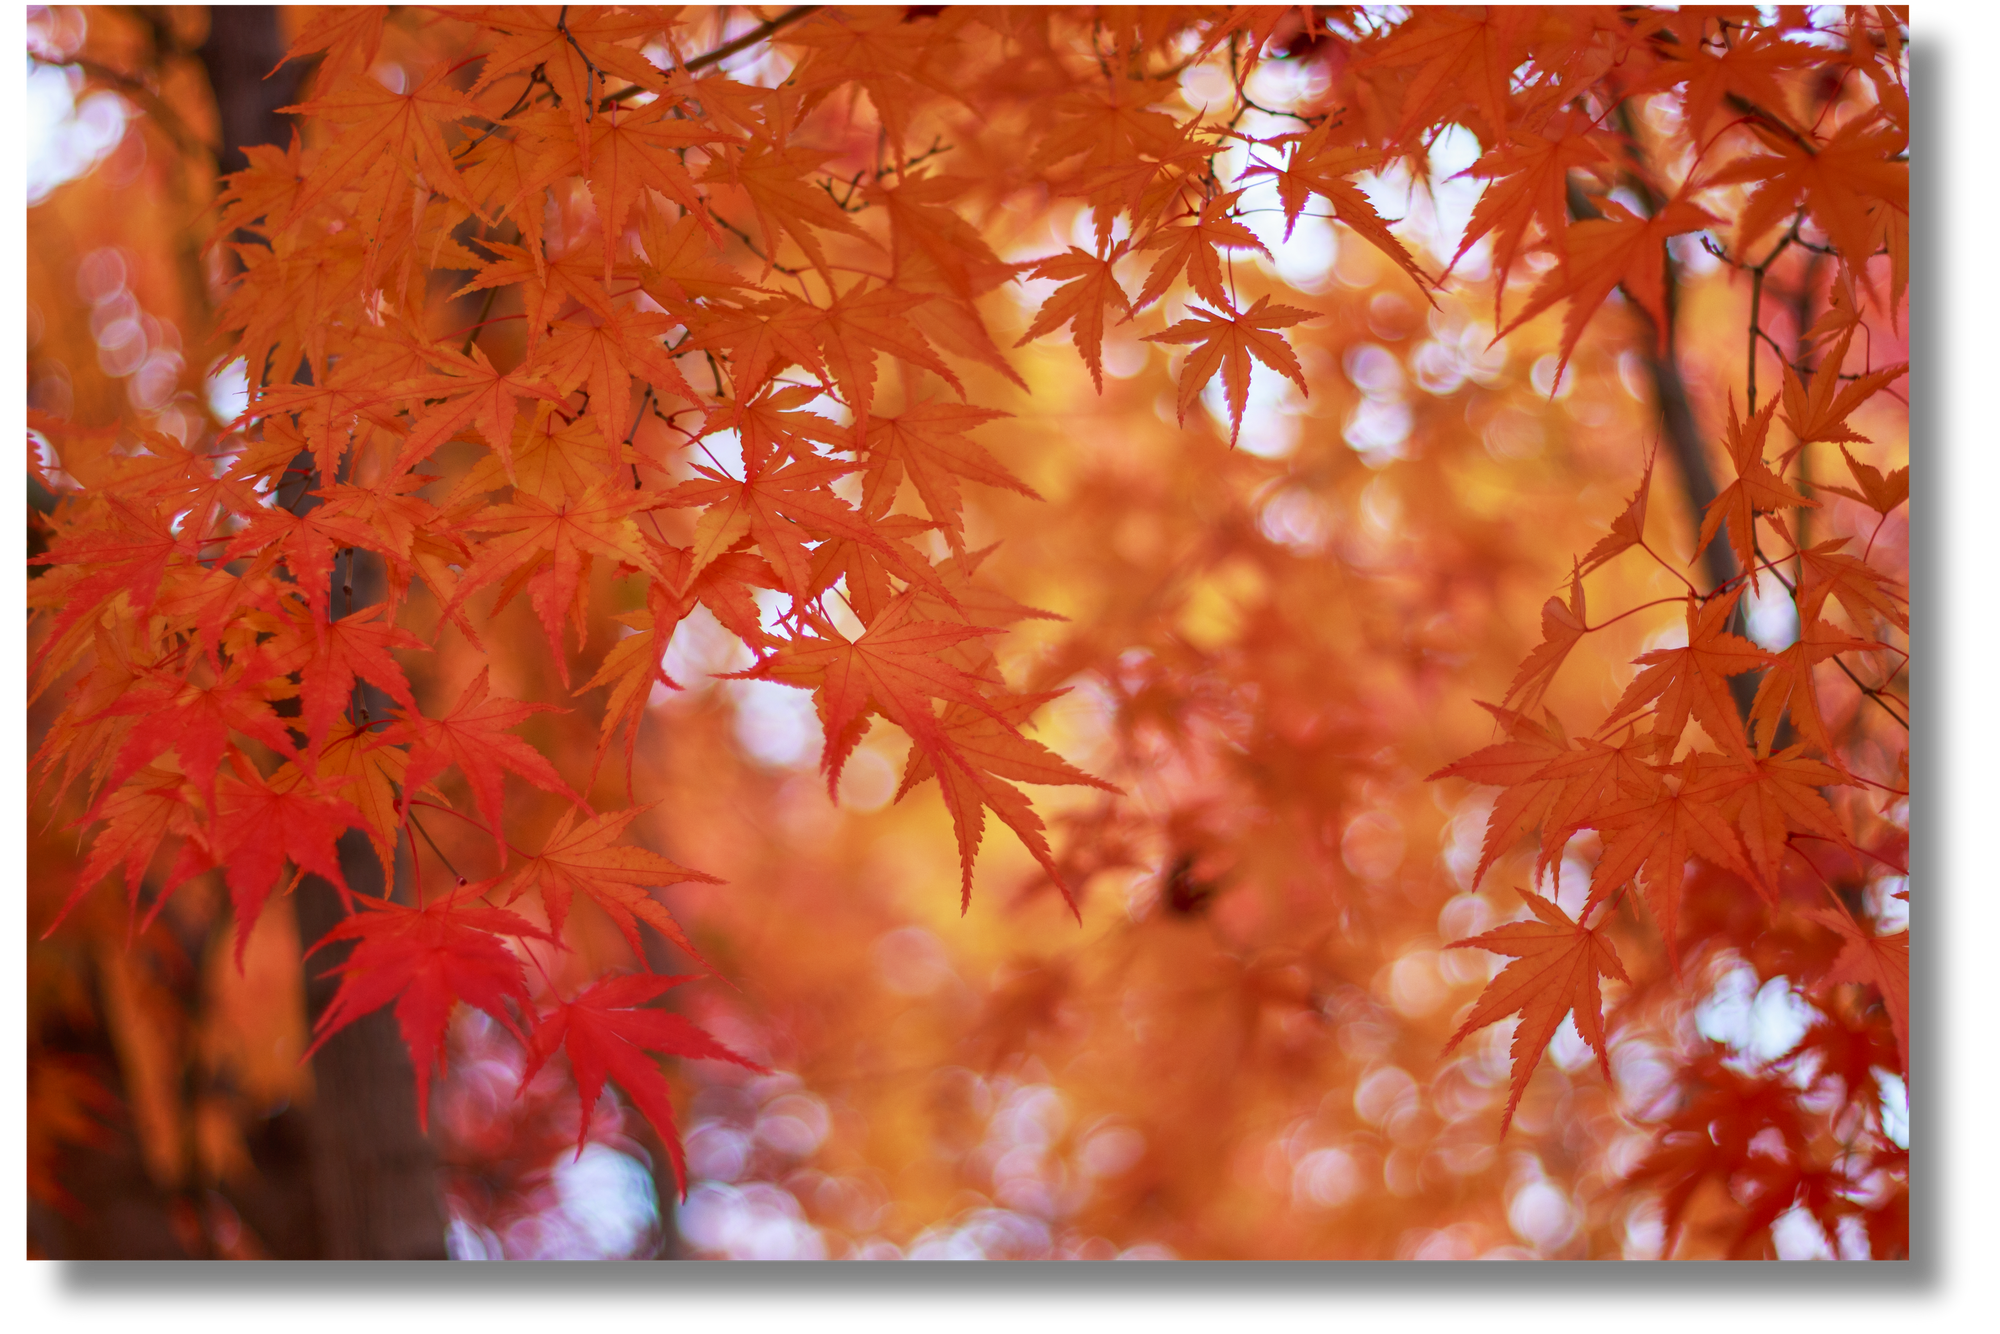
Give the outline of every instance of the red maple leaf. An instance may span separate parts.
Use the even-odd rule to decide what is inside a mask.
[[[1843,944],[1831,968],[1818,980],[1821,987],[1849,981],[1877,987],[1889,1016],[1906,1073],[1909,1060],[1909,933],[1907,929],[1884,936],[1865,930],[1843,906],[1840,910],[1814,909],[1807,914],[1840,934]]]
[[[549,833],[540,852],[530,856],[498,886],[513,901],[532,888],[540,895],[552,930],[560,933],[576,894],[583,893],[610,916],[633,949],[643,957],[643,948],[636,924],[642,919],[698,961],[702,958],[665,906],[647,892],[648,888],[690,881],[719,884],[718,878],[681,866],[644,848],[613,846],[634,819],[649,809],[649,805],[598,815],[579,824],[577,808],[566,810]]]
[[[414,792],[449,767],[457,766],[472,786],[476,807],[500,846],[503,866],[507,847],[502,828],[503,770],[512,772],[545,791],[555,792],[582,807],[585,800],[570,788],[546,757],[509,730],[539,712],[560,712],[555,706],[488,696],[489,669],[482,667],[448,714],[432,719],[413,712],[400,719],[384,736],[390,741],[409,744],[408,765],[402,782],[405,792]]]
[[[768,1068],[730,1050],[681,1014],[637,1008],[691,977],[683,976],[630,975],[604,979],[540,1019],[530,1036],[523,1088],[560,1045],[566,1050],[581,1102],[577,1151],[580,1156],[588,1134],[592,1111],[609,1076],[653,1126],[670,1156],[683,1199],[687,1188],[685,1158],[665,1078],[646,1053],[728,1061],[765,1075]]]
[[[444,1068],[443,1039],[453,1006],[461,1000],[482,1010],[520,1036],[504,1002],[511,998],[525,1008],[529,997],[520,959],[502,943],[499,936],[532,937],[555,944],[556,938],[513,913],[473,901],[484,887],[471,884],[418,910],[368,894],[354,896],[365,908],[336,925],[307,951],[308,956],[339,940],[360,942],[332,974],[343,977],[339,989],[318,1020],[306,1058],[347,1025],[394,1000],[396,1020],[415,1069],[419,1124],[427,1127],[429,1081],[433,1067]]]

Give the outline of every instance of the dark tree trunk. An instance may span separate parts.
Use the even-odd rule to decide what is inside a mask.
[[[318,1256],[331,1259],[443,1259],[445,1225],[434,1149],[418,1127],[414,1075],[392,1014],[385,1008],[351,1025],[320,1048],[313,1060],[315,1095],[293,1144],[306,1153],[301,1175],[311,1190]],[[268,6],[216,7],[211,10],[210,32],[200,51],[215,95],[223,137],[219,163],[224,172],[247,166],[247,145],[288,142],[292,126],[276,109],[297,100],[301,72],[291,65],[266,78],[285,53],[276,8]],[[297,890],[296,909],[302,943],[315,943],[346,915],[335,888],[316,877],[307,877]],[[353,890],[380,896],[389,885],[364,835],[351,829],[339,842],[341,872]],[[307,1018],[316,1022],[337,988],[338,979],[325,976],[344,957],[348,946],[321,951],[308,962]],[[346,572],[351,594],[337,604],[343,612],[366,605],[380,595],[381,575],[374,561],[349,557],[335,567]],[[381,717],[387,702],[378,697],[363,699]],[[298,509],[310,508],[316,500],[294,494]],[[316,469],[301,486],[320,485]]]

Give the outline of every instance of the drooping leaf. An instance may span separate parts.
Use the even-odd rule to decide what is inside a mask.
[[[1512,1039],[1509,1097],[1500,1125],[1503,1137],[1537,1062],[1566,1015],[1573,1015],[1578,1033],[1593,1050],[1607,1079],[1610,1073],[1603,1028],[1600,977],[1628,980],[1614,948],[1601,931],[1570,918],[1558,905],[1522,889],[1518,892],[1534,915],[1534,920],[1507,924],[1467,939],[1451,942],[1450,948],[1482,948],[1514,958],[1491,982],[1446,1046],[1447,1053],[1472,1032],[1517,1012],[1522,1016]]]

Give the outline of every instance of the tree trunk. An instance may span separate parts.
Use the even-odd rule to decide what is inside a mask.
[[[305,1116],[306,1177],[312,1190],[319,1256],[331,1259],[443,1259],[445,1223],[434,1148],[418,1128],[414,1075],[392,1014],[385,1008],[349,1026],[322,1046],[313,1059],[315,1097]],[[210,32],[199,52],[213,87],[223,136],[219,165],[225,173],[248,164],[245,146],[286,143],[292,129],[276,109],[298,99],[299,70],[291,65],[266,78],[285,52],[276,9],[272,6],[212,7]],[[346,915],[335,889],[317,877],[305,877],[295,896],[301,942],[315,943]],[[339,843],[342,875],[356,892],[384,894],[384,873],[361,832],[350,830]],[[338,979],[327,976],[350,946],[316,953],[307,965],[307,1018],[316,1022],[337,989]],[[354,591],[345,609],[366,605],[381,593],[376,562],[348,558],[348,582]],[[300,486],[320,485],[315,469]],[[312,497],[294,497],[306,509],[317,503]],[[368,700],[379,715],[387,701]]]

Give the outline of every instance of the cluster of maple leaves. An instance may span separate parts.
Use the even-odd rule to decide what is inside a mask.
[[[1829,884],[1833,856],[1896,861],[1893,824],[1827,792],[1907,786],[1850,759],[1820,711],[1814,672],[1909,630],[1904,590],[1843,538],[1806,544],[1784,517],[1819,505],[1786,474],[1812,443],[1860,441],[1846,421],[1904,369],[1844,370],[1867,306],[1896,311],[1906,286],[1908,112],[1896,15],[1855,8],[1835,28],[1717,11],[1210,9],[1009,12],[791,8],[721,46],[689,48],[687,17],[645,7],[542,6],[439,11],[466,34],[464,60],[377,78],[382,7],[328,11],[287,56],[318,59],[300,138],[228,179],[213,244],[240,269],[221,311],[252,384],[245,413],[212,439],[38,425],[59,460],[43,476],[65,499],[29,597],[44,619],[36,687],[81,672],[35,761],[54,792],[84,784],[94,840],[71,903],[115,873],[147,915],[195,875],[220,870],[244,941],[268,899],[308,873],[335,884],[354,912],[329,938],[358,941],[318,1036],[392,1003],[424,1087],[457,1002],[483,1009],[528,1044],[530,1074],[563,1049],[587,1111],[611,1078],[654,1124],[685,1174],[657,1053],[744,1061],[680,1016],[645,1007],[681,978],[612,976],[542,1010],[527,973],[558,948],[578,894],[605,911],[643,959],[642,926],[700,958],[652,889],[711,878],[625,841],[639,808],[595,809],[596,766],[633,746],[677,628],[701,606],[755,655],[744,676],[812,691],[829,793],[876,717],[911,739],[899,795],[935,778],[956,830],[965,900],[990,809],[1072,901],[1065,868],[1020,783],[1109,786],[1024,734],[1049,692],[1008,688],[993,643],[1029,610],[982,583],[962,508],[965,482],[1035,494],[1005,463],[1003,414],[970,402],[957,364],[1020,380],[979,301],[1011,278],[1054,283],[1020,343],[1063,329],[1100,386],[1108,324],[1177,306],[1148,341],[1184,346],[1177,410],[1185,418],[1218,375],[1233,442],[1242,433],[1255,365],[1312,389],[1285,332],[1313,312],[1239,294],[1233,252],[1269,251],[1241,218],[1246,187],[1270,177],[1290,229],[1313,204],[1390,258],[1422,293],[1439,285],[1371,204],[1364,182],[1424,161],[1447,126],[1471,130],[1486,186],[1458,254],[1488,240],[1497,302],[1518,266],[1540,276],[1503,314],[1502,334],[1566,301],[1562,363],[1615,290],[1650,319],[1663,345],[1673,324],[1670,239],[1706,230],[1758,281],[1784,251],[1833,257],[1836,299],[1809,336],[1823,358],[1730,422],[1733,479],[1704,514],[1696,548],[1725,532],[1738,573],[1686,598],[1686,646],[1657,649],[1594,732],[1572,736],[1537,706],[1588,622],[1582,578],[1612,561],[1663,557],[1643,539],[1651,475],[1544,615],[1544,638],[1493,712],[1506,738],[1440,772],[1501,787],[1475,879],[1532,833],[1541,871],[1587,830],[1603,844],[1581,913],[1526,894],[1532,916],[1465,941],[1510,957],[1457,1036],[1519,1011],[1508,1117],[1565,1014],[1604,1061],[1600,978],[1626,976],[1602,923],[1635,885],[1676,968],[1688,859],[1735,876],[1770,914],[1804,914],[1844,942],[1824,980],[1875,987],[1907,1068],[1907,935],[1883,935]],[[566,776],[514,730],[553,704],[505,698],[485,670],[427,714],[398,659],[452,633],[479,647],[501,608],[525,593],[563,688],[603,704],[594,772]],[[418,854],[414,905],[348,893],[335,842],[358,828],[387,869],[441,817],[481,827],[492,853],[471,875]],[[969,217],[1024,190],[1082,201],[1093,242],[1023,265],[1002,262]],[[1247,73],[1274,52],[1322,62],[1329,79],[1274,115],[1299,128],[1253,138]],[[1847,1211],[1863,1167],[1810,1164],[1794,1110],[1793,1152],[1756,1198]],[[1752,1164],[1755,1127],[1728,1144],[1665,1142],[1647,1169],[1681,1193]],[[1799,640],[1773,654],[1739,635],[1741,599],[1770,579],[1794,597]],[[563,807],[539,849],[514,847],[502,818],[508,773]],[[1682,141],[1668,161],[1640,155],[1629,104],[1678,89]],[[624,635],[598,662],[577,662],[603,571],[618,581]],[[1180,120],[1160,109],[1201,61],[1229,71],[1232,101]],[[1908,484],[1847,457],[1853,489],[1814,484],[1889,516]],[[1007,48],[1009,77],[953,77],[974,36]],[[1044,108],[1027,143],[981,132],[1029,102]],[[382,600],[356,606],[359,561],[382,569]],[[765,43],[757,78],[722,73],[724,59]],[[915,128],[949,113],[950,144]],[[1776,420],[1795,442],[1767,464]],[[1796,114],[1816,78],[1820,120]],[[1863,1058],[1849,1100],[1876,1087]],[[439,787],[456,771],[470,811]],[[1746,705],[1731,679],[1762,673]]]

